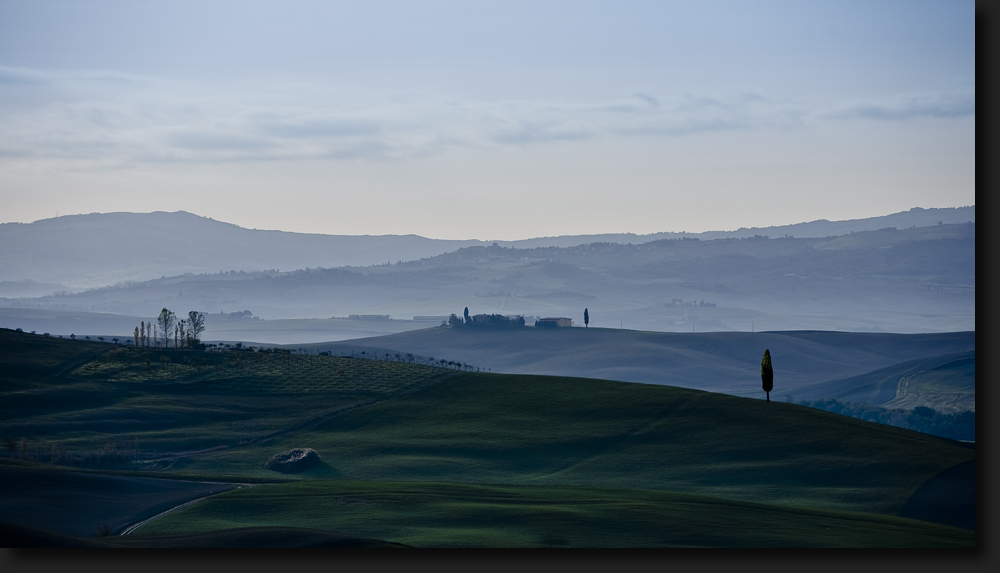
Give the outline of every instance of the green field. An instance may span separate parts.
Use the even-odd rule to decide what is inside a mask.
[[[272,483],[223,493],[140,526],[130,544],[157,533],[173,535],[262,527],[303,528],[417,546],[453,546],[974,547],[976,534],[969,530],[896,516],[921,488],[941,472],[975,459],[975,450],[939,438],[781,402],[768,402],[682,388],[579,378],[468,373],[404,362],[229,350],[220,352],[144,351],[0,331],[0,361],[28,366],[0,372],[0,436],[14,446],[11,455],[44,470],[50,462],[127,475]],[[263,466],[268,457],[294,447],[314,448],[321,462],[300,474],[278,474]],[[973,482],[947,493],[960,501],[976,494]],[[117,456],[108,455],[108,444],[122,444]]]
[[[258,486],[215,496],[184,511],[165,516],[143,527],[142,535],[206,533],[242,527],[261,526],[304,527],[332,531],[347,531],[362,537],[386,539],[416,547],[914,547],[973,547],[975,534],[966,530],[913,520],[854,512],[820,510],[743,502],[722,498],[652,490],[538,486],[483,485],[410,482],[324,480],[320,481]]]
[[[14,363],[25,356],[25,367],[7,369],[2,377],[0,420],[3,439],[27,438],[29,451],[51,452],[55,448],[71,456],[94,456],[101,452],[137,449],[135,469],[165,466],[176,459],[171,453],[241,445],[320,420],[342,410],[379,401],[455,375],[453,370],[422,365],[338,357],[243,351],[211,352],[139,350],[94,343],[64,341],[2,331],[13,341],[3,359]],[[66,355],[49,350],[60,343]]]
[[[325,462],[301,475],[303,479],[341,478],[592,486],[656,489],[715,495],[753,501],[894,514],[921,483],[946,468],[974,458],[973,452],[923,434],[856,420],[792,404],[751,400],[687,389],[572,378],[463,373],[419,392],[336,416],[320,425],[267,442],[178,460],[174,468],[191,473],[221,473],[264,477],[270,472],[261,465],[271,454],[294,447],[313,447]]]

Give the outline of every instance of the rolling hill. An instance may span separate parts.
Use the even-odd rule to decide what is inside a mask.
[[[181,211],[172,213],[96,213],[64,216],[28,223],[0,223],[0,296],[34,296],[72,287],[100,287],[124,281],[142,281],[164,276],[234,270],[299,269],[320,267],[363,266],[429,257],[467,246],[490,244],[481,240],[439,240],[412,235],[360,236],[310,234],[250,229]],[[761,233],[776,236],[822,237],[894,226],[900,228],[975,221],[975,206],[953,209],[914,209],[882,217],[834,222],[824,220],[777,227],[701,233],[611,234],[536,238],[517,241],[498,241],[503,246],[522,248],[574,246],[594,242],[637,243],[680,237],[720,238],[725,237],[748,237]]]
[[[975,350],[971,350],[904,362],[861,375],[807,386],[799,390],[798,395],[803,400],[816,400],[824,398],[834,398],[843,402],[861,402],[889,408],[900,408],[911,409],[918,406],[930,407],[941,412],[953,413],[976,409],[975,362]]]
[[[137,316],[154,316],[164,307],[214,313],[248,309],[263,319],[314,318],[369,314],[408,319],[418,315],[448,315],[468,307],[470,312],[572,317],[579,322],[586,307],[593,326],[681,332],[779,330],[822,330],[915,332],[943,332],[975,329],[975,223],[899,229],[890,228],[825,238],[669,239],[640,244],[594,243],[566,248],[538,247],[529,249],[474,246],[420,260],[359,268],[349,267],[257,272],[230,271],[172,276],[144,282],[41,297],[0,300],[3,307],[116,313]],[[272,342],[265,327],[247,342]]]
[[[948,471],[975,461],[975,449],[915,432],[861,421],[788,403],[763,401],[676,387],[581,378],[462,372],[399,359],[379,360],[238,350],[208,351],[144,351],[0,330],[0,346],[9,362],[12,348],[28,367],[0,372],[0,423],[6,436],[25,436],[27,447],[15,445],[16,471],[63,472],[61,486],[73,489],[69,474],[49,462],[119,475],[268,484],[214,496],[141,526],[126,543],[135,546],[191,542],[192,534],[236,545],[247,528],[270,528],[275,544],[285,529],[334,532],[346,538],[429,546],[935,546],[975,546],[974,532],[953,527],[968,522],[975,493],[974,474]],[[263,466],[270,455],[295,447],[312,447],[322,462],[298,474],[276,474]],[[944,509],[965,508],[959,519],[921,494],[944,475],[955,484],[946,490]],[[83,506],[101,499],[102,490],[81,479],[75,492]],[[39,494],[14,500],[57,515],[59,505]],[[0,499],[0,522],[12,522],[12,500]],[[113,443],[140,444],[129,449],[93,448]],[[900,340],[893,351],[906,353]],[[269,544],[266,533],[256,543]]]
[[[336,343],[301,345],[313,351],[328,351],[334,354],[354,352],[402,352],[460,360],[494,372],[585,377],[668,385],[762,398],[759,365],[764,349],[769,349],[774,360],[776,400],[790,394],[798,400],[808,386],[830,382],[830,392],[841,387],[837,380],[929,356],[975,350],[975,333],[911,334],[824,332],[820,331],[672,333],[590,328],[548,329],[525,328],[513,330],[439,327]]]

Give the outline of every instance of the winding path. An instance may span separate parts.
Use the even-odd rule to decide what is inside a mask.
[[[123,536],[129,535],[142,526],[150,522],[175,511],[194,504],[202,500],[227,492],[223,491],[207,495],[179,504],[153,516],[139,521],[135,523],[125,526],[118,535]],[[237,489],[245,487],[253,487],[254,484],[232,484],[225,485],[236,485]]]

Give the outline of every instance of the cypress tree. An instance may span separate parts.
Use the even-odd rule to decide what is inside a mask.
[[[770,354],[768,349],[766,349],[763,356],[761,366],[762,388],[767,394],[767,400],[769,403],[769,393],[773,388],[773,372]]]

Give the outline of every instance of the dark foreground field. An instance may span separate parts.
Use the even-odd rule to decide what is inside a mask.
[[[154,516],[180,504],[235,488],[235,484],[162,479],[72,471],[57,471],[45,468],[8,463],[0,463],[0,505],[3,509],[3,516],[0,521],[9,521],[66,535],[91,536],[107,525],[110,534],[121,532],[128,525]]]
[[[334,532],[296,527],[255,527],[207,532],[141,536],[84,537],[64,535],[41,529],[8,523],[0,522],[0,535],[5,547],[28,548],[247,548],[401,548],[402,544],[341,534]]]
[[[81,343],[0,331],[0,335],[31,367],[0,375],[2,437],[15,446],[0,475],[22,491],[0,498],[0,521],[12,545],[89,544],[124,546],[394,546],[585,547],[666,546],[733,547],[975,547],[974,518],[974,449],[943,439],[780,402],[767,402],[683,388],[579,378],[465,373],[407,363],[235,351],[208,353],[82,349]],[[86,538],[95,522],[135,523],[169,505],[201,496],[197,488],[234,487],[193,481],[258,484],[217,494],[145,523],[124,537]],[[300,473],[280,474],[263,465],[273,454],[295,447],[313,447],[321,462]],[[76,499],[64,504],[51,491]],[[7,350],[1,360],[18,363]]]
[[[895,547],[969,547],[975,542],[971,531],[916,520],[872,514],[753,503],[723,498],[652,490],[572,487],[568,486],[518,486],[413,482],[324,480],[264,486],[216,497],[151,523],[142,535],[177,535],[190,532],[208,532],[256,524],[303,526],[323,530],[351,531],[358,535],[387,538],[415,547]]]

